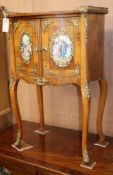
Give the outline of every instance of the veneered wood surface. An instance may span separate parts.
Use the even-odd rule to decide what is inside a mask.
[[[81,144],[81,132],[76,131],[74,130],[70,130],[57,127],[51,127],[47,126],[45,127],[51,131],[44,136],[34,132],[37,128],[37,124],[24,121],[23,124],[24,132],[25,134],[23,139],[34,146],[32,149],[26,150],[20,153],[11,146],[15,139],[15,128],[10,128],[4,132],[0,133],[0,164],[8,168],[12,173],[12,175],[28,174],[35,175],[42,171],[42,174],[59,175],[65,174],[68,175],[101,175],[113,175],[113,138],[108,138],[110,145],[106,148],[102,148],[94,146],[93,147],[93,143],[98,139],[96,135],[89,135],[89,148],[91,157],[96,161],[96,165],[94,169],[90,170],[80,167],[80,163],[82,159],[80,146]]]
[[[39,61],[38,54],[37,50],[39,49],[38,42],[39,22],[40,21],[33,19],[35,20],[16,20],[13,22],[14,36],[14,57],[16,58],[15,62],[17,63],[15,65],[14,63],[12,64],[16,67],[16,71],[17,73],[20,72],[23,74],[19,76],[22,77],[27,74],[27,75],[31,75],[32,77],[32,73],[33,75],[35,69],[36,69],[36,73],[35,73],[38,77],[39,75],[38,71],[39,69],[39,65],[38,67]],[[33,54],[32,57],[30,64],[30,66],[26,64],[24,64],[23,60],[21,58],[21,53],[19,47],[20,49],[20,42],[22,35],[23,32],[29,33],[28,34],[32,39],[31,38],[32,47],[32,51],[33,49],[32,54]],[[17,27],[14,26],[18,25],[17,26]],[[22,69],[21,70],[21,71],[18,70]],[[19,28],[18,26],[19,24]]]
[[[105,23],[106,15],[105,18],[101,15],[97,15],[91,14],[90,16],[89,14],[89,18],[88,25],[89,25],[88,30],[88,45],[87,49],[88,63],[88,80],[97,80],[97,76],[99,78],[103,77],[103,71],[104,55],[104,32],[105,28],[104,23]]]
[[[49,84],[58,85],[69,83],[75,83],[80,84],[80,78],[79,76],[75,76],[75,74],[73,73],[76,68],[77,65],[80,64],[80,16],[77,16],[73,14],[73,17],[68,17],[66,14],[65,18],[61,17],[62,18],[54,18],[54,14],[53,17],[48,19],[47,16],[45,19],[41,20],[42,34],[42,48],[46,48],[47,50],[48,51],[44,53],[46,54],[42,54],[43,64],[43,76],[48,80]],[[60,33],[61,31],[65,31],[65,33],[69,35],[70,39],[72,40],[73,50],[73,58],[75,58],[71,60],[69,66],[62,68],[57,66],[51,57],[51,50],[52,46],[50,46],[54,35]],[[50,25],[45,29],[44,28],[44,22],[47,22],[45,21],[50,21]],[[76,20],[74,21],[78,22],[78,27],[76,27],[72,24],[71,20]],[[45,70],[47,70],[51,73],[46,73],[48,72]]]

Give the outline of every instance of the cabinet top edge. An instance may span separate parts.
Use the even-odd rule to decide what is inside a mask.
[[[107,14],[108,12],[108,8],[101,7],[91,6],[79,6],[81,7],[77,10],[65,11],[56,11],[52,12],[54,11],[43,12],[39,12],[35,13],[36,12],[32,13],[20,13],[12,12],[8,12],[8,14],[7,14],[9,18],[18,17],[23,17],[27,16],[25,17],[34,16],[42,16],[51,15],[49,16],[54,15],[52,16],[57,15],[64,15],[69,14],[67,15],[71,14],[69,15],[76,14],[74,15],[79,14],[91,14],[89,13],[98,14]]]

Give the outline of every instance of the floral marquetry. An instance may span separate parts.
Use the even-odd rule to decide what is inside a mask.
[[[32,58],[32,51],[33,53],[32,45],[32,41],[30,36],[28,32],[24,32],[21,34],[20,45],[20,51],[23,61],[25,64],[29,64]]]
[[[72,61],[73,53],[73,49],[74,47],[73,42],[70,36],[66,33],[62,31],[63,32],[58,32],[53,35],[52,38],[51,42],[50,43],[50,48],[51,56],[55,64],[59,67],[68,67],[66,66],[70,65],[71,59]]]

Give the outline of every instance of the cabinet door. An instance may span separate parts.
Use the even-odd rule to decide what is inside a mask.
[[[15,20],[13,26],[14,24],[14,43],[15,55],[16,73],[17,73],[22,76],[31,75],[38,75],[39,73],[38,64],[39,66],[38,55],[38,37],[39,25],[39,21],[37,20],[30,19],[28,19],[23,20]]]
[[[42,19],[41,23],[42,31],[42,37],[43,65],[43,76],[51,83],[56,84],[65,82],[66,83],[75,82],[79,82],[80,78],[79,79],[80,73],[80,18],[81,17],[77,16],[76,17],[66,18],[58,18]]]

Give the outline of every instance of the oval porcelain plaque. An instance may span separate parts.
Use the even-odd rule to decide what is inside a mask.
[[[73,55],[73,42],[71,38],[64,32],[57,32],[59,33],[55,33],[52,38],[52,40],[50,44],[51,57],[52,57],[55,64],[59,67],[67,67],[70,63],[72,59]]]
[[[28,33],[27,32],[23,32],[25,33],[22,33],[20,43],[20,50],[22,58],[24,62],[24,63],[29,64],[31,60],[32,56],[32,50],[33,52],[32,47],[32,41]]]

